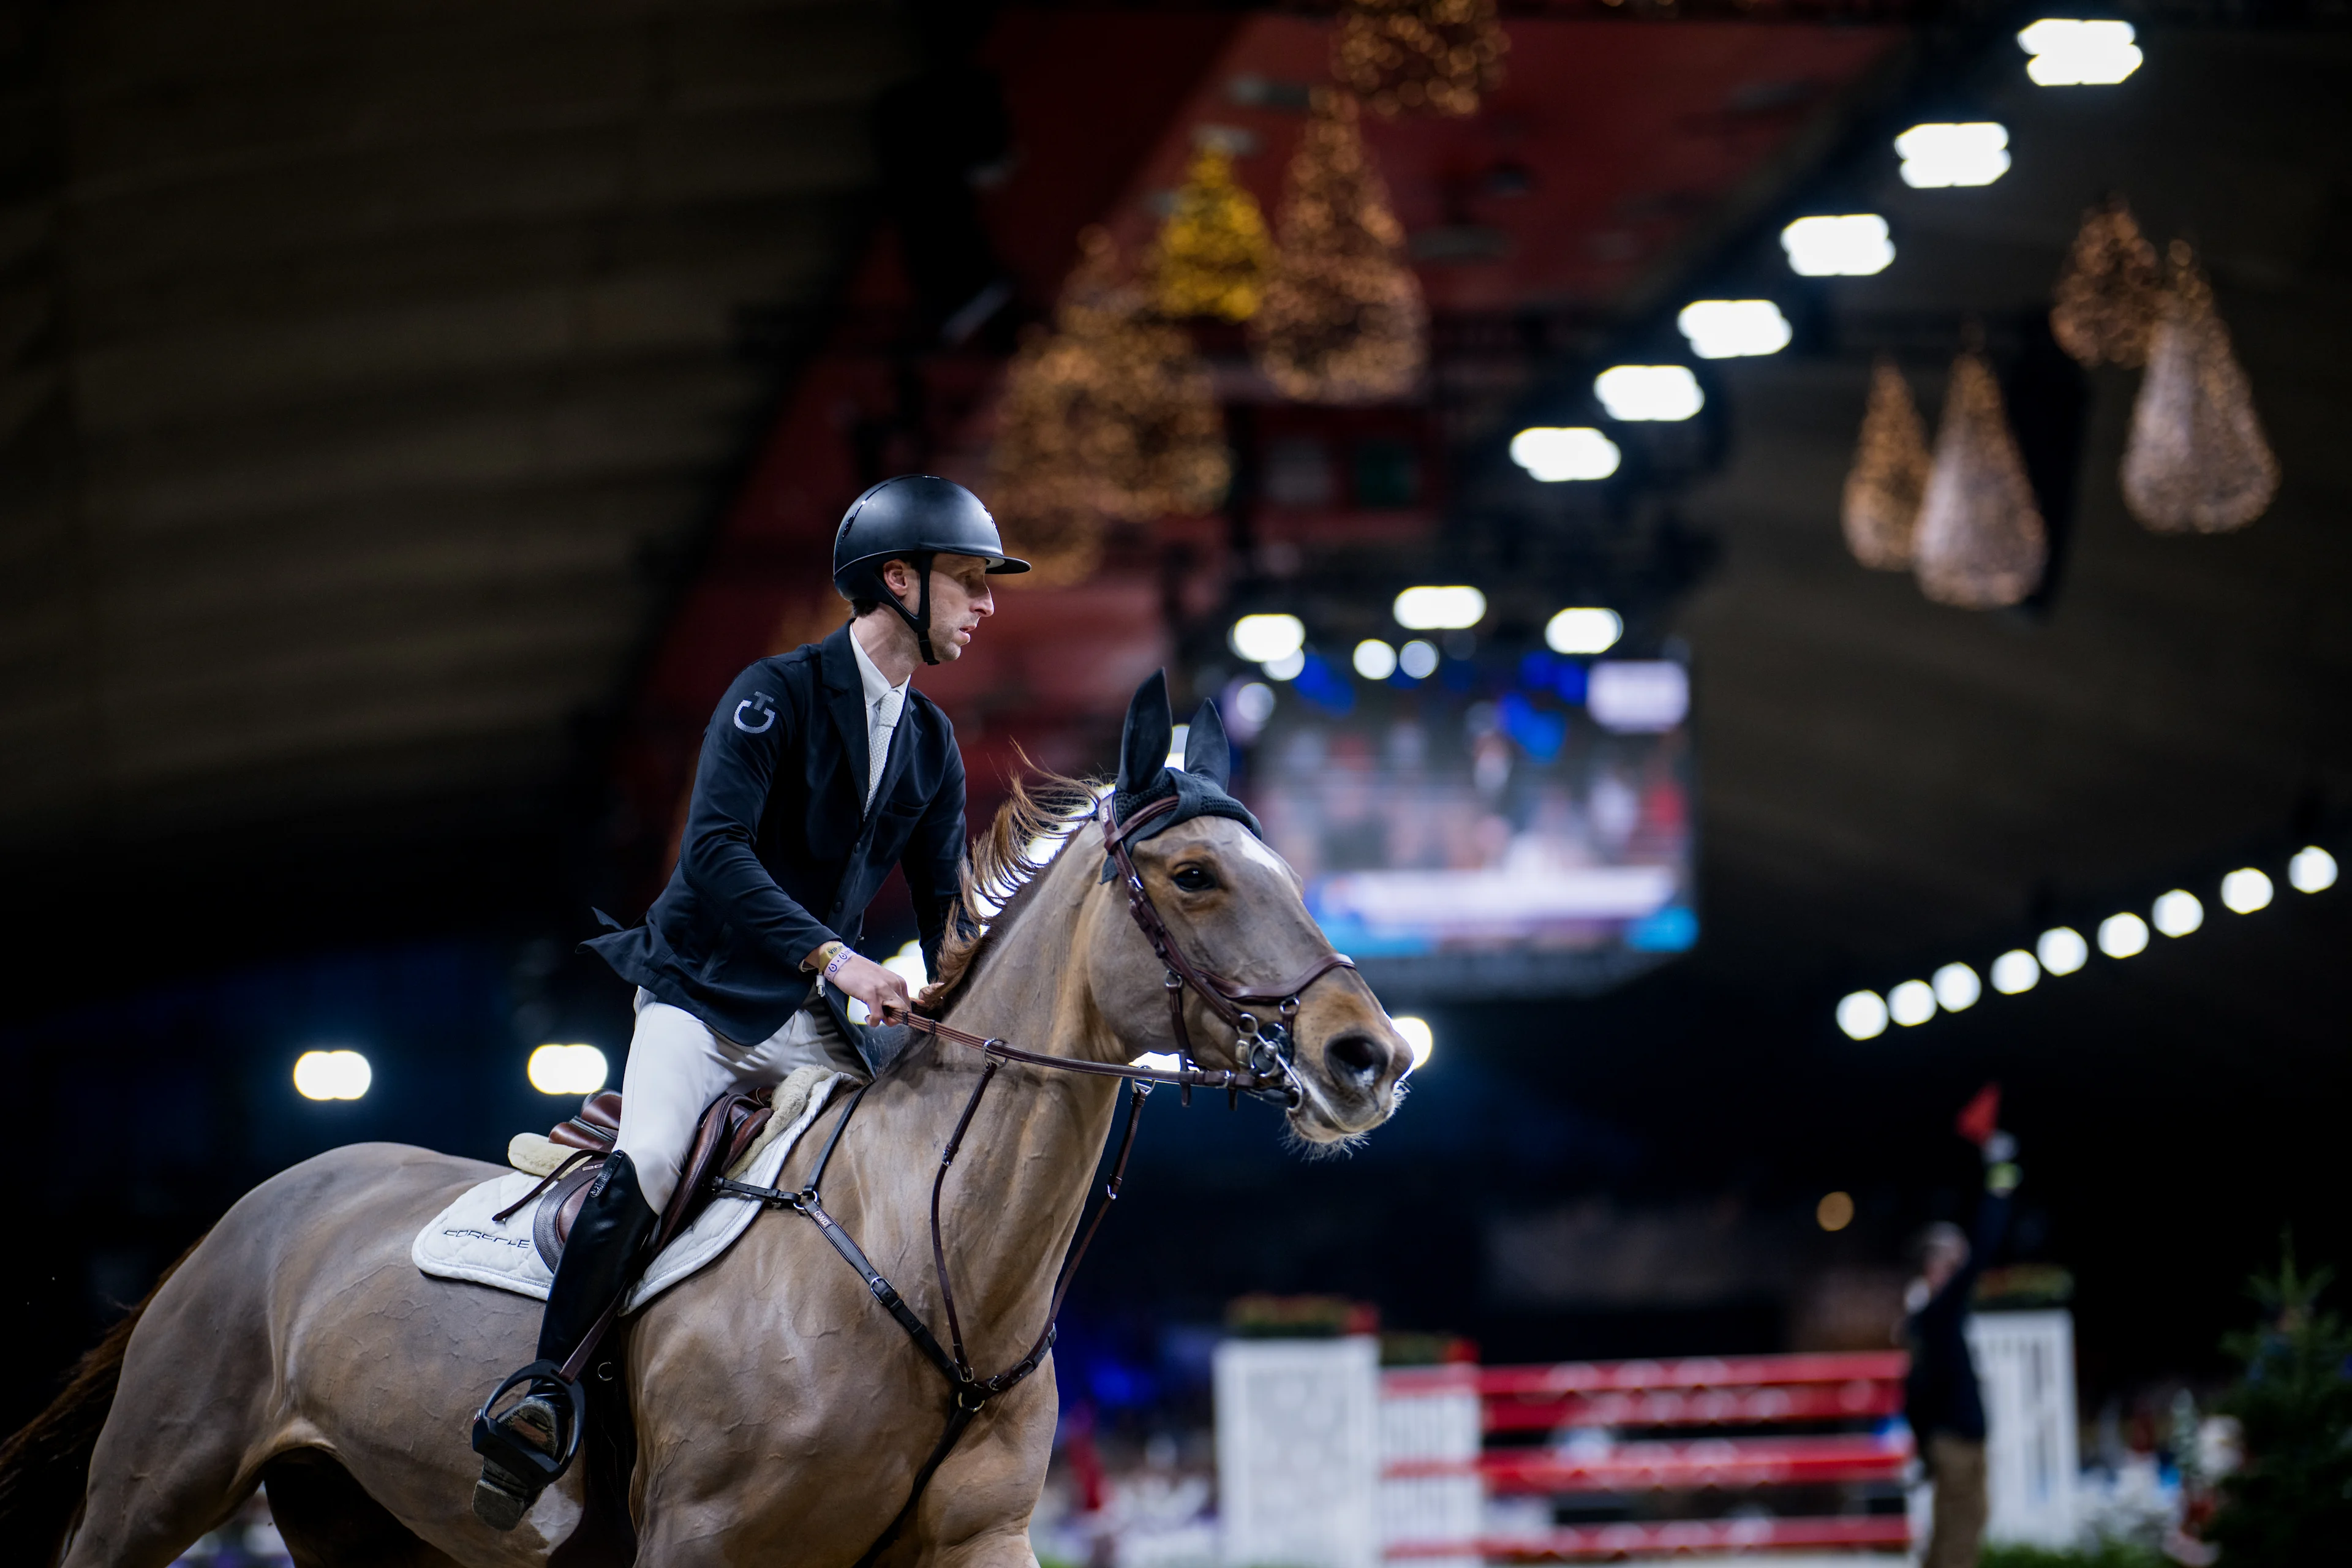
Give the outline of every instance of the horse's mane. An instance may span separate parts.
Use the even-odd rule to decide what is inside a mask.
[[[1011,923],[1034,890],[1038,877],[1082,820],[1095,810],[1100,789],[1095,783],[1030,765],[1024,756],[1024,769],[1012,778],[1010,794],[985,833],[973,843],[960,874],[958,893],[949,915],[939,959],[939,973],[921,998],[927,1011],[939,1014],[970,978],[994,934]]]

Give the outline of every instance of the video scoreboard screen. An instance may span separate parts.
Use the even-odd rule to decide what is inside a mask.
[[[1314,658],[1293,681],[1229,690],[1225,710],[1252,730],[1242,788],[1274,846],[1306,879],[1307,906],[1336,946],[1352,955],[1384,996],[1559,994],[1602,989],[1696,943],[1688,674],[1674,660],[1575,660],[1545,652],[1500,667],[1449,659],[1426,680],[1364,681]]]

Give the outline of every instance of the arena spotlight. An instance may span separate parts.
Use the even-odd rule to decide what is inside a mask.
[[[1433,1032],[1427,1020],[1416,1016],[1405,1015],[1391,1017],[1391,1022],[1398,1034],[1408,1045],[1412,1053],[1412,1062],[1408,1071],[1417,1071],[1428,1062],[1433,1053]]]
[[[604,1088],[608,1079],[608,1063],[603,1052],[592,1044],[545,1044],[535,1048],[527,1059],[526,1075],[532,1087],[541,1093],[552,1096],[593,1094]]]
[[[2186,890],[2176,889],[2158,897],[2151,910],[2151,921],[2156,930],[2169,937],[2178,938],[2193,932],[2202,925],[2203,909],[2200,901]]]
[[[1273,689],[1263,682],[1252,681],[1242,685],[1234,695],[1234,700],[1237,717],[1250,728],[1253,735],[1272,717],[1276,701]]]
[[[1854,1201],[1847,1192],[1834,1191],[1826,1194],[1818,1202],[1816,1212],[1817,1223],[1822,1230],[1833,1233],[1845,1229],[1852,1222],[1856,1213]]]
[[[1841,999],[1835,1013],[1837,1025],[1849,1037],[1858,1040],[1872,1039],[1884,1033],[1888,1025],[1888,1011],[1885,1002],[1874,991],[1858,991]]]
[[[1891,989],[1887,995],[1888,1015],[1895,1024],[1906,1026],[1916,1026],[1930,1020],[1937,1009],[1937,993],[1927,981],[1912,980],[1902,983]]]
[[[1533,478],[1540,482],[1593,481],[1606,479],[1617,472],[1622,458],[1620,448],[1604,434],[1596,428],[1533,426],[1518,432],[1508,447],[1512,459]]]
[[[358,1100],[367,1093],[373,1079],[371,1066],[364,1056],[349,1048],[328,1051],[311,1050],[299,1054],[292,1068],[292,1080],[299,1093],[313,1100]]]
[[[2273,883],[2266,874],[2253,868],[2242,868],[2228,873],[2221,881],[2221,899],[2225,907],[2235,913],[2247,914],[2267,907],[2273,900],[2274,894]]]
[[[1397,624],[1410,630],[1452,630],[1474,627],[1486,616],[1486,598],[1479,589],[1466,585],[1422,585],[1406,588],[1396,596],[1391,609]]]
[[[2086,963],[2089,949],[2084,938],[2072,928],[2063,926],[2045,931],[2037,941],[2036,954],[2042,969],[2053,975],[2063,976],[2078,971]]]
[[[2101,922],[2096,931],[2096,940],[2101,952],[2111,957],[2120,959],[2138,954],[2147,947],[2150,931],[2146,921],[2135,914],[2124,912],[2108,917]]]
[[[2289,883],[2298,890],[2306,893],[2316,893],[2335,885],[2338,874],[2337,862],[2328,851],[2316,846],[2308,846],[2295,854],[2289,862]]]
[[[1677,314],[1677,324],[1697,356],[1707,359],[1763,356],[1779,353],[1792,342],[1793,329],[1776,303],[1769,300],[1703,300],[1688,304]]]
[[[1906,184],[1916,189],[1987,185],[1998,180],[2011,165],[2007,129],[1994,121],[1955,123],[1922,123],[1895,137],[1894,146],[1902,160],[1899,174]]]
[[[1592,655],[1605,652],[1618,642],[1622,634],[1623,621],[1615,611],[1603,607],[1585,606],[1564,608],[1552,616],[1545,627],[1546,643],[1553,651],[1565,655]]]
[[[1287,682],[1298,677],[1305,669],[1306,657],[1303,649],[1295,649],[1288,654],[1264,661],[1260,668],[1270,679],[1278,682]]]
[[[1981,981],[1972,968],[1963,963],[1954,963],[1941,966],[1932,975],[1932,986],[1937,1004],[1947,1012],[1958,1012],[1971,1006],[1980,998],[1982,992]]]
[[[1399,651],[1399,668],[1405,676],[1415,680],[1426,679],[1435,671],[1441,657],[1433,645],[1423,639],[1413,639],[1406,642]]]
[[[2029,79],[2038,86],[2050,87],[2118,84],[2131,76],[2144,61],[2143,52],[2137,47],[2134,25],[2123,21],[2054,18],[2042,18],[2017,34],[2019,44],[2031,58],[2026,68]]]
[[[1264,664],[1284,659],[1302,651],[1306,634],[1302,620],[1293,615],[1274,613],[1244,615],[1236,620],[1229,634],[1229,643],[1235,654],[1252,662]]]
[[[1646,365],[1617,365],[1601,373],[1594,381],[1594,391],[1611,418],[1622,422],[1680,422],[1695,416],[1705,406],[1705,396],[1689,367],[1677,364]]]
[[[1876,214],[1806,216],[1791,222],[1782,230],[1781,242],[1793,272],[1807,277],[1875,275],[1890,265],[1895,255],[1886,220]]]
[[[1990,967],[1990,981],[1995,990],[2006,995],[2019,994],[2034,987],[2040,977],[2041,966],[2032,954],[2021,950],[2011,950],[1997,957]]]
[[[1396,650],[1385,641],[1374,637],[1360,641],[1353,651],[1352,663],[1357,673],[1368,680],[1380,681],[1387,679],[1397,669],[1398,658]]]

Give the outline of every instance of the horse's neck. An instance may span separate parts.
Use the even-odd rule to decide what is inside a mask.
[[[990,1376],[1021,1355],[1043,1325],[1052,1289],[1107,1139],[1119,1090],[1118,1080],[1010,1063],[998,1071],[965,1135],[941,1195],[940,1227],[954,1297],[976,1371]],[[1050,867],[1015,921],[991,940],[992,950],[947,1016],[955,1026],[1033,1051],[1073,1058],[1103,1055],[1108,1042],[1075,992],[1086,965],[1078,939],[1088,878],[1073,869],[1085,849],[1074,844],[1066,862]],[[919,1263],[922,1279],[893,1281],[920,1300],[932,1298],[928,1204],[940,1157],[984,1068],[978,1050],[934,1038],[876,1089],[858,1152],[860,1186],[876,1195],[865,1223],[890,1251]]]

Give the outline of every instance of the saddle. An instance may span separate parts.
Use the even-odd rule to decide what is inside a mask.
[[[586,1098],[576,1114],[551,1129],[545,1142],[569,1152],[526,1194],[497,1216],[502,1221],[536,1202],[539,1205],[532,1221],[533,1240],[539,1255],[551,1270],[556,1267],[569,1232],[617,1138],[623,1101],[621,1093],[607,1089]],[[684,1161],[678,1183],[647,1246],[646,1256],[654,1256],[692,1221],[713,1197],[716,1178],[736,1166],[769,1127],[773,1116],[772,1089],[763,1087],[752,1090],[722,1092],[704,1109]]]

